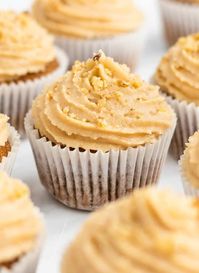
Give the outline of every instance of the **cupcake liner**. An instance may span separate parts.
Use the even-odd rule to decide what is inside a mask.
[[[20,137],[15,128],[10,126],[10,133],[9,138],[8,140],[11,146],[11,150],[6,157],[3,157],[2,161],[0,163],[0,171],[4,171],[8,173],[9,174],[11,174],[14,164],[19,147],[20,143]]]
[[[164,25],[165,33],[166,38],[169,44],[170,45],[174,44],[177,40],[178,38],[182,36],[186,36],[193,33],[199,32],[199,5],[195,4],[196,5],[193,4],[181,3],[174,0],[159,0],[161,13],[162,13],[162,17]]]
[[[127,64],[131,69],[135,69],[138,62],[143,49],[145,40],[146,32],[144,28],[142,28],[135,32],[130,33],[116,36],[109,38],[88,40],[67,38],[59,36],[56,37],[55,41],[57,45],[65,51],[69,55],[70,59],[70,65],[74,63],[77,60],[81,61],[86,60],[92,56],[96,52],[100,49],[104,51],[106,55],[112,57],[117,61],[122,64]]]
[[[37,241],[33,250],[22,257],[9,268],[3,267],[0,266],[0,273],[36,273],[36,269],[38,264],[39,259],[45,237],[45,233],[43,230],[42,233],[37,240]],[[42,214],[38,211],[39,217],[40,219],[41,217],[41,221],[44,222]]]
[[[12,126],[13,126],[23,135],[25,134],[24,123],[24,118],[29,109],[31,108],[32,102],[37,95],[41,92],[44,86],[52,82],[60,76],[64,74],[68,65],[68,59],[61,49],[56,48],[56,57],[59,64],[59,67],[55,70],[47,75],[35,80],[28,80],[24,82],[21,81],[17,83],[4,84],[0,84],[0,112],[5,114],[10,117],[10,122]]]
[[[184,155],[182,155],[178,163],[179,164],[179,168],[182,181],[185,194],[189,196],[195,197],[199,197],[199,189],[194,188],[189,181],[188,181],[184,172],[183,165],[183,161]]]
[[[59,145],[55,145],[44,137],[40,137],[38,130],[34,128],[32,117],[30,110],[25,119],[25,128],[32,147],[41,182],[48,191],[58,200],[69,207],[86,210],[92,210],[97,208],[109,201],[112,201],[124,196],[135,188],[146,186],[157,182],[163,165],[165,161],[170,143],[176,124],[176,119],[173,123],[171,128],[153,144],[148,144],[138,148],[130,148],[126,150],[111,150],[108,152],[97,151],[92,153],[90,150],[81,151],[78,149],[73,149],[67,147],[63,148]]]
[[[183,154],[185,147],[185,145],[188,141],[189,137],[195,133],[199,128],[199,107],[197,106],[193,103],[188,103],[184,101],[180,101],[169,96],[165,95],[165,97],[166,101],[170,104],[176,113],[178,119],[176,128],[171,144],[171,151],[177,160],[179,160],[181,155]]]

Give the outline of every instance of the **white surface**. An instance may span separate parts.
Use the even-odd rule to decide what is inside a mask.
[[[45,216],[48,233],[47,239],[37,272],[38,273],[59,273],[59,268],[60,260],[64,249],[72,239],[89,214],[85,212],[82,212],[69,209],[63,206],[51,198],[51,197],[40,184],[33,157],[28,141],[23,141],[18,155],[14,169],[13,176],[20,178],[30,186],[32,193],[32,197],[36,205],[40,207]],[[146,48],[142,58],[141,63],[137,71],[144,79],[148,80],[155,70],[160,58],[166,49],[162,38],[160,21],[158,15],[157,1],[153,0],[137,0],[138,4],[142,7],[146,14],[147,18],[147,26],[149,39],[146,44]],[[169,156],[161,177],[159,185],[164,186],[171,187],[177,191],[182,192],[181,180],[178,171],[177,163]],[[19,0],[15,1],[11,0],[0,0],[0,8],[15,8],[18,10],[27,9],[31,1],[27,0]]]

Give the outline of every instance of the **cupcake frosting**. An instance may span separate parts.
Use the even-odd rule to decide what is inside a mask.
[[[118,64],[112,58],[106,57],[101,51],[92,58],[84,62],[76,62],[70,71],[43,92],[33,103],[32,112],[35,127],[39,130],[41,135],[46,137],[53,142],[75,148],[80,147],[86,149],[102,150],[106,151],[113,148],[119,148],[124,149],[130,147],[135,147],[148,143],[152,143],[170,127],[172,126],[174,115],[172,111],[158,91],[158,87],[148,84],[140,80],[140,78],[130,73],[127,66]]]
[[[9,177],[4,173],[0,172],[0,266],[7,263],[13,262],[25,254],[33,249],[35,245],[39,235],[41,232],[43,227],[42,226],[39,214],[37,209],[33,205],[30,199],[30,194],[28,189],[26,185],[19,181]]]
[[[0,114],[0,146],[4,146],[8,140],[9,136],[9,126],[8,122],[9,118],[5,115],[4,114]]]
[[[166,190],[159,190],[155,188],[149,188],[135,191],[133,195],[123,200],[113,203],[94,213],[86,223],[64,256],[62,266],[62,273],[93,273],[116,272],[127,273],[131,272],[154,273],[164,272],[175,273],[194,273],[198,272],[199,264],[199,205],[197,199],[189,199]]]
[[[189,138],[189,143],[185,146],[187,146],[183,156],[182,157],[182,164],[183,172],[185,176],[187,181],[191,183],[193,187],[199,188],[199,131]]]
[[[170,95],[180,100],[184,100],[187,102],[193,102],[199,106],[199,34],[195,34],[187,37],[180,38],[176,44],[169,50],[163,58],[159,66],[155,76],[155,81],[159,84],[163,91],[167,92]]]
[[[28,74],[29,73],[36,73],[41,72],[45,70],[47,64],[48,64],[55,59],[55,50],[53,47],[53,38],[41,27],[27,14],[23,13],[18,14],[14,12],[10,11],[0,11],[0,79],[0,83],[12,81],[19,79],[20,77]]]
[[[131,0],[90,0],[35,0],[33,7],[33,15],[40,23],[50,31],[58,35],[69,37],[86,39],[87,38],[93,38],[111,36],[122,33],[134,31],[139,27],[143,20],[143,15],[134,5]]]

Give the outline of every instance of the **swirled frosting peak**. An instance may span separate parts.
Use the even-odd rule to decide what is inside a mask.
[[[197,199],[189,199],[183,196],[179,196],[167,190],[159,190],[155,188],[148,188],[141,190],[137,190],[134,194],[127,198],[113,203],[94,213],[83,227],[79,234],[64,255],[62,266],[62,273],[113,273],[117,272],[124,273],[136,272],[143,273],[198,273],[199,263],[199,204]]]
[[[155,78],[157,83],[162,89],[164,91],[175,98],[189,102],[193,102],[199,106],[199,34],[195,34],[186,37],[180,38],[176,44],[169,50],[163,58],[157,70]]]
[[[32,113],[35,126],[39,130],[41,135],[46,137],[53,142],[75,148],[80,147],[86,149],[97,149],[106,151],[113,148],[122,148],[135,147],[153,142],[169,128],[172,124],[174,116],[173,112],[158,91],[158,87],[150,85],[144,82],[137,76],[130,74],[129,70],[127,66],[118,64],[112,58],[106,57],[101,50],[92,58],[82,63],[77,61],[70,71],[49,87],[33,102]]]
[[[10,11],[0,11],[0,83],[5,82],[13,81],[18,79],[22,76],[26,75],[29,73],[37,73],[41,72],[45,70],[47,64],[48,64],[55,59],[55,51],[53,47],[53,40],[51,36],[31,18],[28,14],[22,13],[17,13]]]
[[[0,266],[9,263],[13,262],[28,252],[34,247],[43,227],[42,226],[39,214],[37,210],[33,205],[30,199],[29,190],[26,185],[19,181],[9,177],[4,173],[0,171]]]
[[[68,37],[88,39],[89,38],[94,38],[111,36],[136,30],[142,24],[143,18],[142,14],[134,5],[131,0],[60,0],[35,0],[33,7],[33,15],[41,24],[54,34]]]
[[[187,181],[192,184],[195,188],[199,189],[199,132],[196,132],[194,135],[189,138],[189,143],[188,143],[181,161],[183,170],[183,172]]]
[[[5,115],[4,114],[0,114],[0,146],[4,146],[8,140],[9,136],[9,126],[8,122],[9,118]]]

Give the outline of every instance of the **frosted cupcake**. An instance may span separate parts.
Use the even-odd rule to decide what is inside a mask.
[[[23,13],[18,14],[11,11],[0,11],[0,112],[1,112],[9,116],[11,124],[23,134],[24,132],[24,127],[23,123],[24,117],[31,105],[32,101],[41,90],[43,86],[51,82],[64,73],[67,66],[67,58],[63,52],[53,46],[53,38],[27,14]]]
[[[10,126],[8,122],[9,118],[6,115],[0,114],[0,171],[6,171],[7,173],[11,173],[13,167],[20,142],[19,140],[19,136],[17,132],[14,128]]]
[[[164,27],[166,39],[170,45],[174,44],[180,37],[195,33],[199,31],[199,16],[198,18],[199,10],[199,1],[197,0],[159,0],[161,12],[163,20]]]
[[[25,123],[26,131],[34,153],[41,181],[51,194],[60,201],[71,207],[83,209],[93,209],[127,194],[137,187],[141,187],[152,183],[156,183],[165,160],[170,142],[175,126],[176,119],[174,113],[159,93],[157,87],[145,83],[137,76],[130,74],[128,67],[115,62],[112,58],[106,57],[101,51],[92,58],[84,62],[76,62],[70,71],[49,87],[34,101],[31,112],[27,116]]]
[[[184,197],[178,195],[166,190],[158,190],[154,188],[150,188],[137,191],[131,196],[123,200],[111,204],[92,214],[83,227],[78,235],[64,255],[61,268],[61,273],[90,273],[119,272],[123,273],[136,272],[145,272],[150,273],[163,272],[178,273],[197,272],[198,268],[199,251],[199,235],[198,200]]]
[[[162,59],[155,75],[155,82],[161,87],[161,91],[165,93],[167,100],[175,110],[178,118],[178,121],[172,144],[172,150],[178,160],[185,148],[185,144],[190,136],[199,128],[199,80],[199,34],[195,34],[184,38],[179,39],[177,43],[168,51]]]
[[[30,195],[28,187],[20,181],[9,177],[4,173],[0,171],[0,273],[35,273],[44,231],[43,220],[38,209],[33,204],[30,199]]]
[[[189,138],[189,141],[183,154],[179,163],[185,191],[188,194],[193,195],[199,197],[199,132],[196,132],[194,135]]]
[[[101,49],[108,55],[116,59],[118,62],[127,64],[133,69],[136,65],[143,47],[145,32],[143,28],[144,19],[142,14],[135,6],[131,0],[107,0],[97,1],[85,0],[81,1],[77,0],[70,1],[52,0],[35,0],[32,11],[34,16],[42,26],[46,27],[48,30],[56,36],[56,43],[69,54],[71,64],[77,60],[86,60],[95,52]]]

